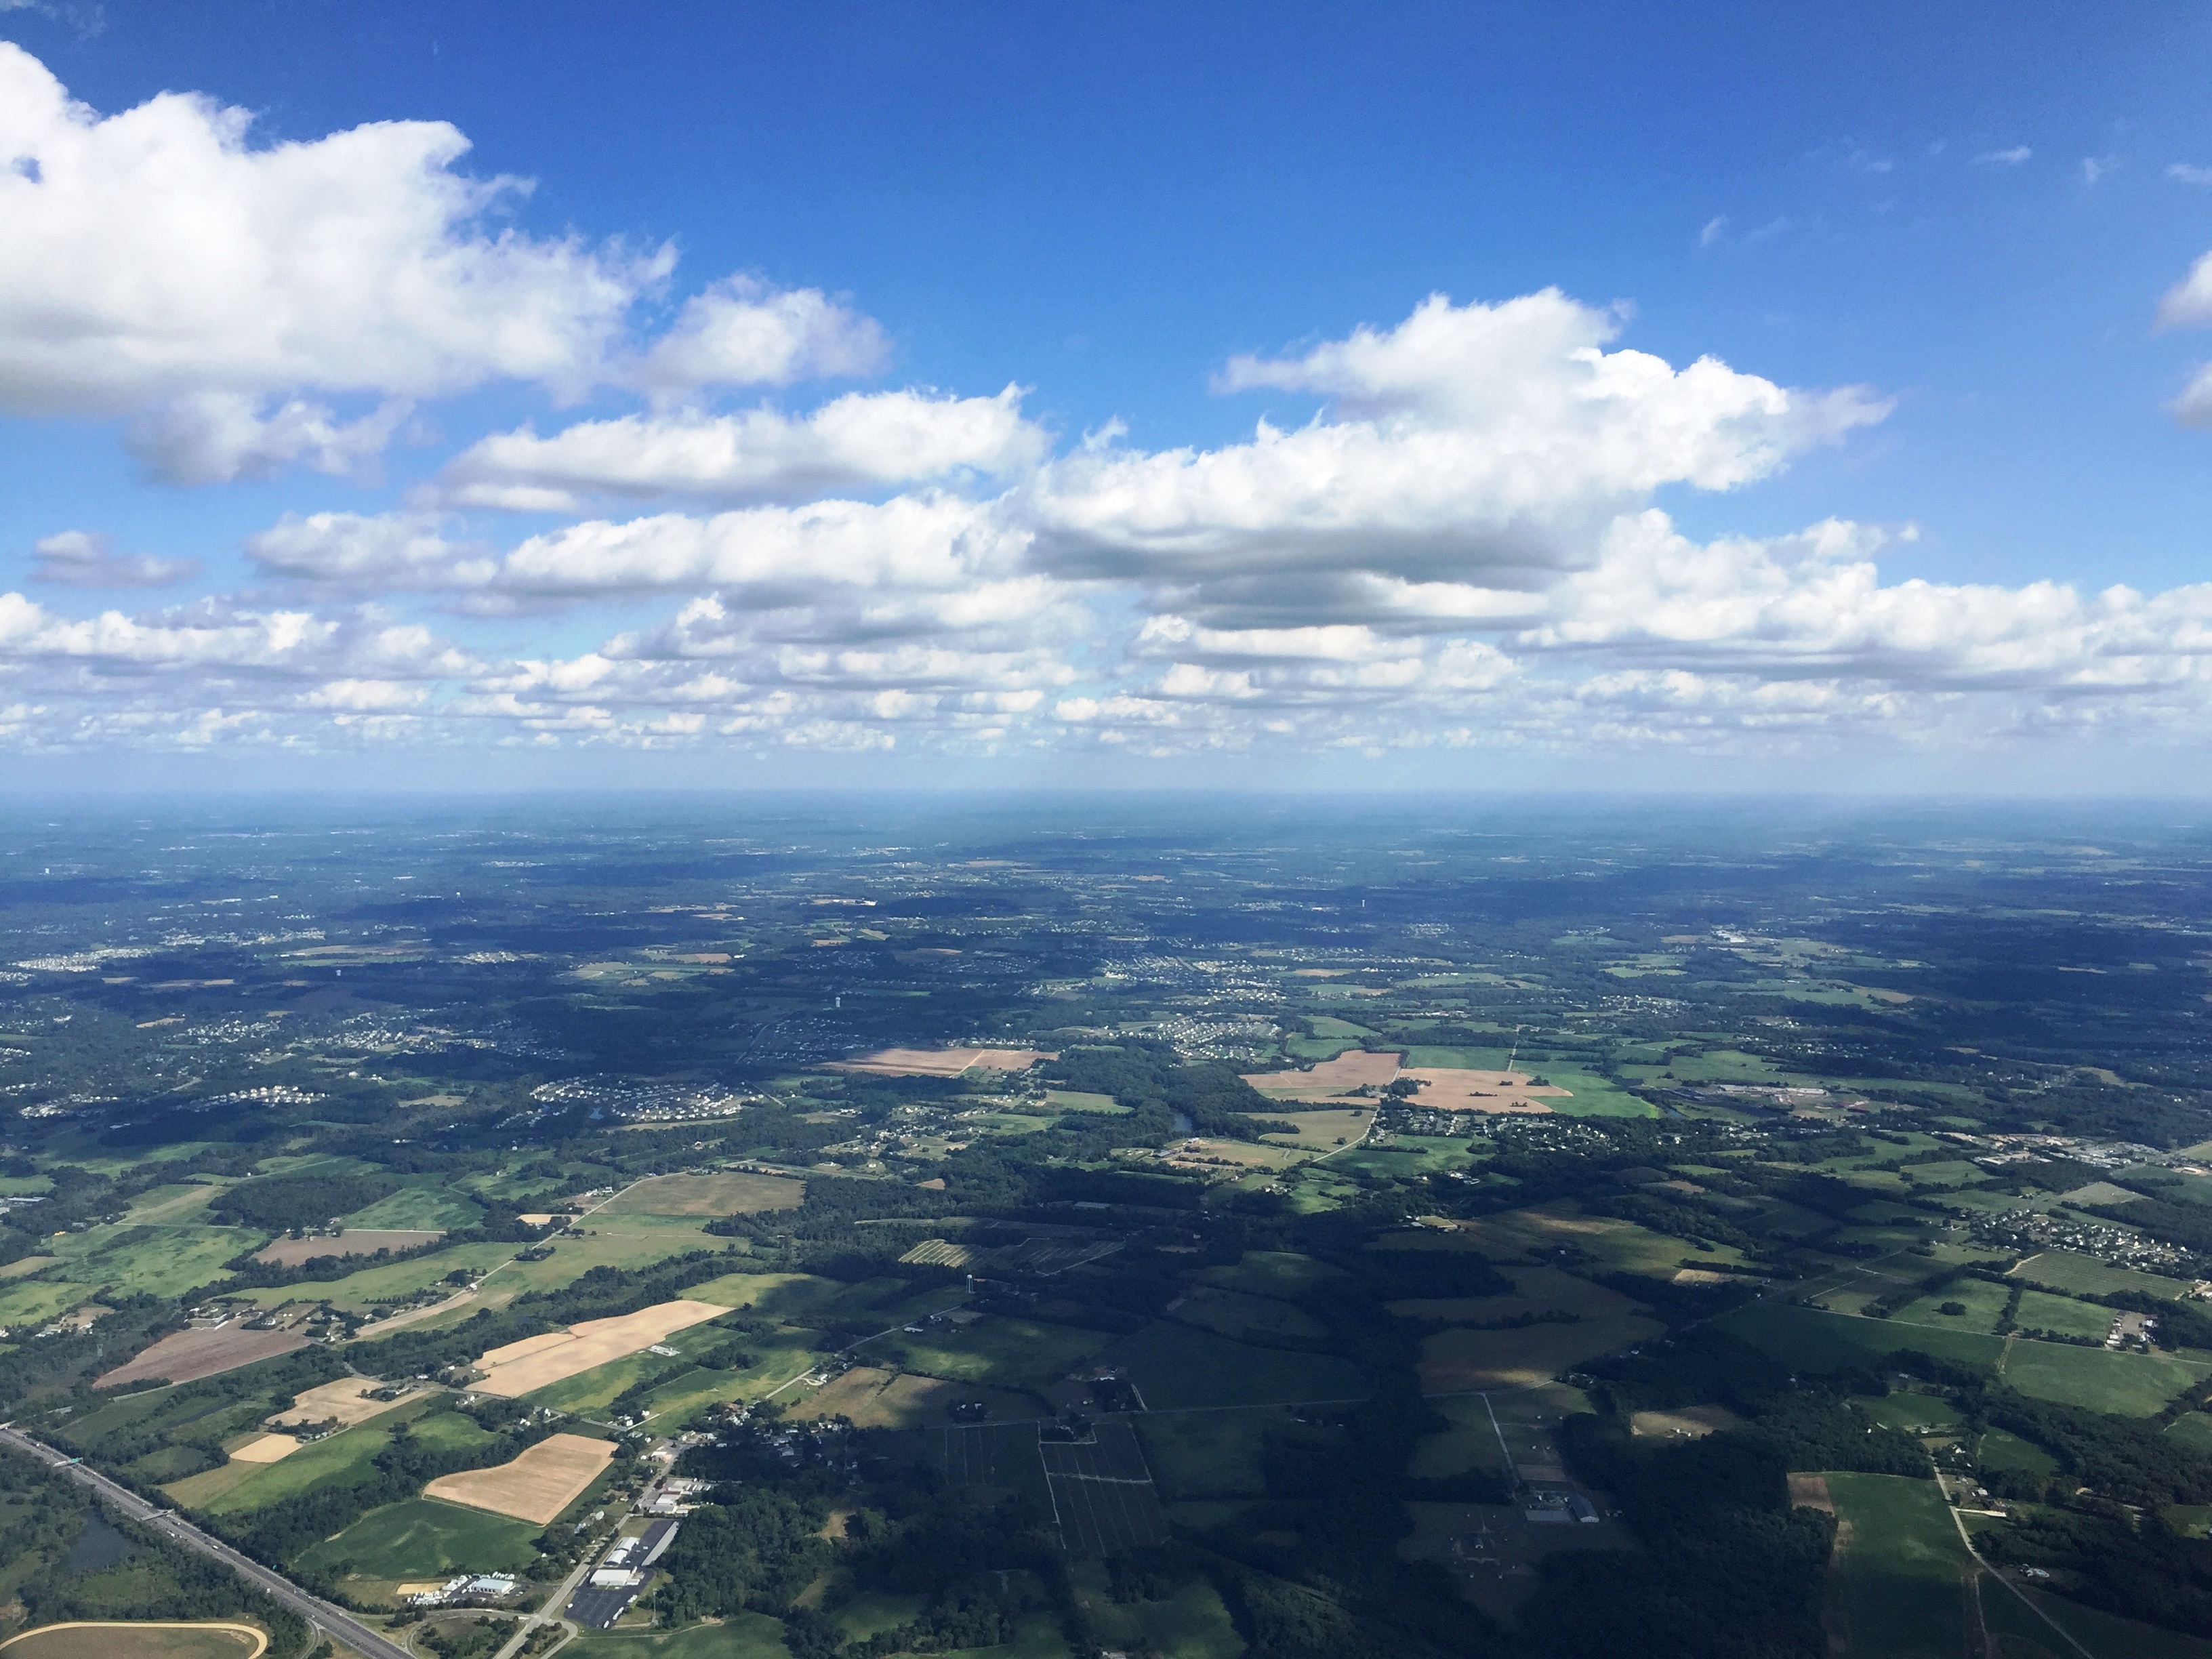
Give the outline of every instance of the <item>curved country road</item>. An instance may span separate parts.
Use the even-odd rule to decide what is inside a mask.
[[[0,1425],[0,1443],[60,1469],[94,1491],[118,1513],[146,1524],[190,1549],[220,1561],[335,1641],[356,1650],[364,1659],[416,1659],[408,1650],[337,1607],[324,1601],[198,1528],[179,1515],[147,1502],[128,1489],[12,1427]]]

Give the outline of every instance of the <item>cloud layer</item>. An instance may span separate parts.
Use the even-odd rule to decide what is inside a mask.
[[[306,497],[240,542],[245,585],[143,610],[101,606],[89,591],[202,586],[200,558],[124,550],[88,520],[21,534],[39,595],[0,593],[0,744],[33,751],[96,746],[603,745],[988,754],[1033,750],[1183,755],[1699,747],[1744,754],[1838,744],[2002,744],[2062,730],[2191,736],[2212,710],[2212,586],[2156,593],[1886,579],[1913,532],[1829,520],[1788,535],[1688,537],[1674,517],[1685,497],[1729,498],[1886,418],[1887,399],[1863,387],[1790,387],[1706,356],[1680,365],[1622,343],[1629,316],[1550,289],[1487,303],[1422,298],[1402,318],[1218,367],[1213,389],[1254,410],[1249,437],[1209,447],[1140,448],[1116,428],[1066,444],[1025,410],[1026,387],[979,392],[885,384],[896,344],[874,319],[824,291],[727,276],[684,293],[673,250],[527,233],[501,216],[531,185],[463,173],[467,140],[440,122],[384,122],[308,142],[255,146],[249,115],[182,94],[106,117],[76,103],[34,58],[0,47],[0,413],[109,422],[149,474],[179,488],[320,472],[357,486],[350,507]],[[2212,254],[2165,296],[2162,325],[2212,325]],[[499,387],[505,428],[443,435],[463,394]],[[414,483],[380,482],[395,447],[437,444]],[[2181,419],[2212,424],[2211,370],[2175,406]]]

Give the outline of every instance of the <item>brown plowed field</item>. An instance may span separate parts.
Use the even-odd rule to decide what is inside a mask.
[[[473,1385],[479,1392],[512,1398],[566,1379],[663,1340],[670,1334],[729,1313],[728,1308],[703,1302],[676,1300],[620,1316],[581,1322],[566,1330],[525,1339],[487,1352],[476,1364],[487,1376]]]
[[[381,1401],[367,1397],[370,1389],[383,1386],[372,1379],[348,1377],[306,1389],[296,1395],[293,1406],[268,1419],[271,1426],[280,1428],[290,1424],[315,1424],[335,1419],[345,1427],[364,1422],[418,1396],[428,1389],[413,1389],[395,1401]]]
[[[125,1364],[95,1379],[96,1388],[161,1378],[174,1382],[195,1381],[305,1346],[308,1339],[295,1331],[247,1329],[235,1322],[216,1329],[190,1329],[166,1336]]]
[[[1331,1060],[1317,1062],[1310,1069],[1245,1075],[1243,1080],[1266,1097],[1287,1101],[1316,1102],[1336,1098],[1361,1085],[1382,1087],[1399,1075],[1400,1053],[1375,1053],[1349,1048]]]
[[[1536,1085],[1528,1073],[1425,1067],[1407,1069],[1402,1075],[1421,1085],[1410,1104],[1437,1110],[1492,1113],[1547,1113],[1554,1109],[1549,1102],[1571,1098],[1570,1091],[1553,1085]]]
[[[381,1248],[397,1253],[433,1243],[445,1236],[437,1230],[347,1230],[337,1237],[276,1239],[253,1256],[255,1261],[292,1267],[316,1259],[372,1255]]]
[[[616,1448],[612,1442],[558,1432],[529,1447],[508,1464],[440,1477],[426,1485],[424,1496],[510,1516],[539,1525],[549,1524],[586,1488],[611,1460]]]

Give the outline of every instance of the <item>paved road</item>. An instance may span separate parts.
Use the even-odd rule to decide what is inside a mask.
[[[179,1515],[150,1504],[123,1486],[18,1431],[0,1425],[0,1443],[59,1468],[96,1492],[118,1512],[144,1523],[198,1553],[217,1559],[307,1621],[315,1629],[368,1659],[416,1659],[408,1650],[340,1609],[314,1595],[204,1532]]]

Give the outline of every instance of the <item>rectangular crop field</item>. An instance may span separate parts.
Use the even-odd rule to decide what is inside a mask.
[[[650,1178],[636,1183],[613,1198],[597,1213],[608,1217],[637,1214],[682,1217],[716,1217],[797,1208],[805,1198],[805,1182],[785,1178],[739,1172],[720,1172],[700,1175],[673,1175]]]
[[[935,1050],[894,1048],[858,1056],[849,1060],[832,1063],[828,1069],[891,1076],[957,1077],[962,1072],[975,1067],[1007,1072],[1024,1071],[1038,1060],[1057,1059],[1057,1053],[1018,1049],[965,1048]]]
[[[355,1576],[373,1579],[444,1578],[458,1572],[491,1573],[517,1571],[536,1558],[535,1528],[523,1521],[423,1498],[382,1506],[360,1517],[342,1532],[312,1547],[296,1564],[303,1569],[330,1571],[348,1561]]]
[[[483,1392],[510,1398],[547,1386],[659,1342],[675,1332],[721,1316],[729,1310],[716,1304],[679,1299],[623,1316],[581,1322],[562,1332],[529,1338],[489,1351],[476,1364],[487,1375],[475,1386]]]
[[[2001,1370],[2003,1380],[2025,1394],[2045,1400],[2121,1415],[2145,1417],[2157,1413],[2168,1401],[2212,1371],[2212,1364],[2161,1353],[2138,1354],[2016,1339],[2011,1345]]]
[[[1899,1327],[1889,1322],[1769,1302],[1723,1316],[1716,1324],[1788,1364],[1814,1370],[1831,1370],[1844,1365],[1869,1364],[1898,1349],[1914,1349],[1988,1373],[1994,1366],[2005,1344],[1997,1336],[1921,1327]]]
[[[1269,1144],[1320,1155],[1333,1151],[1340,1141],[1346,1145],[1357,1144],[1367,1132],[1372,1122],[1372,1107],[1352,1107],[1332,1109],[1284,1111],[1267,1114],[1269,1118],[1296,1125],[1296,1133],[1270,1133],[1261,1138]]]
[[[1359,1085],[1380,1088],[1395,1079],[1398,1073],[1400,1056],[1397,1053],[1376,1053],[1352,1048],[1302,1070],[1245,1075],[1243,1080],[1268,1097],[1290,1101],[1318,1101],[1343,1096]]]
[[[1537,1085],[1529,1073],[1481,1070],[1465,1067],[1410,1067],[1402,1075],[1421,1085],[1410,1104],[1433,1110],[1499,1114],[1550,1113],[1571,1098],[1570,1091],[1551,1085]]]
[[[1039,1449],[1065,1547],[1076,1554],[1103,1556],[1165,1543],[1168,1534],[1166,1518],[1136,1437],[1125,1420],[1111,1419],[1097,1424],[1091,1443],[1042,1441]]]
[[[1962,1573],[1971,1565],[1936,1484],[1932,1480],[1860,1474],[1828,1474],[1826,1478],[1838,1517],[1838,1536],[1829,1583],[1829,1623],[1851,1659],[1956,1659],[1966,1651]]]
[[[506,1465],[441,1477],[426,1485],[423,1495],[542,1525],[549,1524],[592,1483],[611,1460],[616,1449],[612,1442],[560,1432],[531,1446]]]
[[[248,1330],[237,1320],[216,1329],[187,1329],[161,1339],[127,1364],[99,1376],[94,1386],[105,1388],[157,1378],[179,1382],[199,1380],[306,1346],[306,1337],[293,1331]]]
[[[988,1407],[991,1417],[1001,1419],[1044,1415],[1044,1402],[1029,1395],[860,1365],[841,1375],[804,1401],[807,1413],[847,1416],[857,1428],[916,1428],[946,1423],[951,1405],[979,1400]]]
[[[2029,1284],[2042,1285],[2063,1293],[2102,1293],[2137,1291],[2166,1299],[2178,1299],[2187,1292],[2189,1282],[2116,1267],[2094,1258],[2063,1251],[2048,1251],[2027,1257],[2014,1271],[2013,1277]]]

